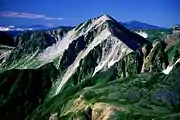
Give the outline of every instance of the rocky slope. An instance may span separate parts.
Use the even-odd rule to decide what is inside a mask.
[[[15,47],[4,47],[0,52],[6,54],[0,65],[0,79],[1,98],[0,111],[1,111],[0,118],[13,119],[48,119],[52,120],[61,119],[74,119],[91,120],[124,119],[168,119],[178,117],[179,109],[178,110],[179,102],[179,67],[179,36],[172,37],[176,42],[169,44],[168,40],[155,42],[150,42],[139,35],[128,30],[111,17],[107,15],[94,18],[80,24],[74,28],[59,28],[54,30],[27,32],[16,37],[15,42]]]

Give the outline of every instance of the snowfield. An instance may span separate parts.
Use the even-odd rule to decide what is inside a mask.
[[[180,57],[173,65],[169,66],[164,70],[162,71],[163,73],[168,75],[172,70],[175,65],[179,62],[180,62]]]
[[[140,32],[136,31],[134,32],[145,38],[148,38],[148,33],[147,33],[143,31],[138,31]]]

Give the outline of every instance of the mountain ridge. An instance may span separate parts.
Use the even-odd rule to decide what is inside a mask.
[[[122,24],[129,29],[133,30],[137,30],[150,29],[168,29],[164,27],[155,26],[157,25],[152,25],[147,23],[141,22],[134,20],[135,21],[123,22]]]

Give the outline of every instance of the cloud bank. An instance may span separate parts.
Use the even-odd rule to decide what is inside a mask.
[[[0,11],[0,17],[4,17],[15,18],[20,18],[33,19],[37,19],[52,20],[62,20],[65,18],[55,17],[51,17],[44,14],[35,14],[29,13],[19,12],[5,11]]]

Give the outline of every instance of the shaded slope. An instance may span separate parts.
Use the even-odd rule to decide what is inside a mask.
[[[36,70],[9,70],[4,72],[0,74],[0,97],[1,95],[0,104],[0,109],[1,113],[0,114],[0,118],[9,119],[24,119],[27,115],[32,113],[32,112],[38,105],[42,103],[52,85],[54,80],[55,80],[59,72],[56,69],[52,64],[48,64]]]
[[[15,46],[14,39],[9,35],[5,32],[0,31],[0,45],[13,46]]]

